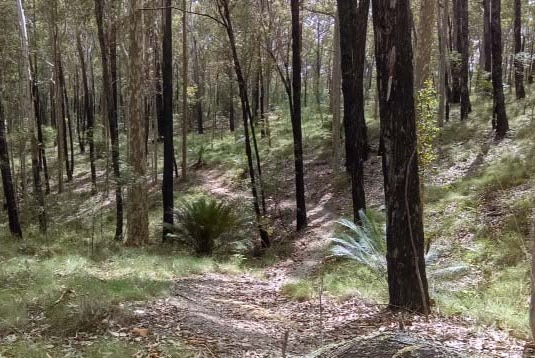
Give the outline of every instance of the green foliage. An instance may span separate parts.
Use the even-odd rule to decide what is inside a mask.
[[[437,125],[438,109],[438,104],[437,95],[432,82],[428,80],[423,87],[416,95],[417,125],[417,135],[418,141],[417,145],[419,157],[419,167],[422,175],[428,173],[431,169],[432,164],[436,161],[437,157],[436,148],[436,141],[440,130]]]
[[[182,203],[175,213],[177,221],[176,231],[183,235],[189,245],[192,246],[196,254],[201,255],[212,255],[217,245],[228,244],[232,238],[224,235],[229,233],[239,225],[239,219],[235,214],[231,206],[223,202],[202,197],[194,201]]]
[[[344,218],[336,222],[341,225],[345,230],[336,237],[331,238],[332,245],[331,252],[334,256],[348,258],[370,268],[373,271],[385,275],[387,270],[386,259],[386,245],[385,226],[379,224],[374,220],[370,220],[363,210],[358,212],[361,222],[361,226],[357,225],[351,221]]]

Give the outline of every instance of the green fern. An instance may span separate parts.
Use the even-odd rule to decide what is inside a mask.
[[[187,243],[192,246],[195,252],[200,255],[211,255],[216,248],[217,244],[221,242],[226,234],[233,230],[238,225],[239,220],[229,205],[214,199],[201,198],[195,201],[182,203],[179,208],[175,210],[176,219],[178,223],[175,228],[177,233],[186,240]]]

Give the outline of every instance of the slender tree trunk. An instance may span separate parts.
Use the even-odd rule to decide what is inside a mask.
[[[9,229],[12,236],[22,239],[23,236],[20,224],[17,205],[16,197],[11,173],[9,152],[6,137],[6,132],[3,107],[0,98],[0,172],[2,180],[3,191],[8,214]]]
[[[164,160],[162,189],[163,201],[163,241],[167,241],[167,236],[171,233],[171,229],[174,223],[173,215],[174,203],[174,183],[173,176],[174,154],[173,129],[173,91],[172,44],[172,31],[171,0],[164,0],[164,9],[162,10],[163,20],[162,65],[163,91],[162,93],[163,107],[163,119]]]
[[[340,158],[340,140],[341,118],[341,60],[340,37],[340,29],[339,16],[337,11],[335,19],[333,47],[332,83],[332,97],[333,109],[332,134],[333,156],[333,167],[336,172],[338,169]]]
[[[342,79],[342,88],[344,99],[344,124],[345,134],[346,168],[351,177],[352,189],[353,212],[355,222],[359,222],[359,211],[366,209],[366,203],[363,182],[363,164],[368,155],[367,131],[364,114],[363,72],[364,68],[367,25],[369,6],[369,0],[360,1],[358,8],[353,0],[338,0],[338,11],[340,19],[340,36]]]
[[[300,0],[291,0],[292,30],[292,82],[293,104],[292,126],[294,146],[295,176],[296,192],[296,223],[297,231],[301,230],[307,226],[307,218],[305,196],[304,171],[302,141],[301,114],[301,44],[302,39],[300,13]]]
[[[491,0],[483,0],[483,46],[485,55],[483,59],[483,70],[488,73],[487,79],[490,79],[490,75],[492,68],[492,45],[490,8]]]
[[[438,121],[438,126],[443,127],[446,120],[447,85],[446,78],[448,74],[448,63],[447,58],[448,54],[446,33],[447,29],[447,8],[448,0],[443,0],[443,9],[441,12],[441,6],[437,3],[437,23],[439,46],[440,65],[439,68],[439,98]]]
[[[249,133],[249,127],[251,112],[247,92],[246,84],[241,67],[237,51],[236,42],[230,14],[228,0],[217,0],[218,10],[222,21],[225,27],[229,41],[230,46],[239,89],[239,93],[242,107],[242,115],[244,128],[245,146],[251,184],[251,188],[253,199],[253,205],[256,216],[258,228],[263,247],[268,248],[271,244],[268,232],[265,230],[263,223],[264,218],[260,210],[260,206],[257,189],[251,143]]]
[[[468,0],[456,0],[458,9],[456,15],[460,17],[457,21],[459,26],[457,36],[458,51],[461,57],[460,70],[460,74],[459,78],[460,82],[460,93],[461,115],[461,120],[466,119],[471,111],[471,105],[469,95],[469,39],[468,16]]]
[[[413,85],[413,72],[410,10],[408,1],[373,0],[373,15],[377,72],[377,78],[379,89],[381,125],[384,141],[383,167],[387,220],[387,255],[389,298],[389,305],[393,310],[402,309],[428,314],[430,306],[424,256],[424,236],[418,167],[418,160]]]
[[[102,73],[104,93],[106,100],[107,109],[106,111],[109,128],[111,143],[112,164],[115,178],[116,206],[116,225],[115,240],[123,240],[123,209],[122,186],[122,181],[120,171],[119,154],[118,129],[117,118],[115,114],[115,105],[113,97],[113,87],[110,79],[111,69],[109,62],[109,48],[105,36],[105,31],[103,22],[104,18],[104,0],[95,0],[95,13],[98,30],[98,37],[101,51]]]
[[[39,225],[39,230],[41,234],[46,234],[47,230],[47,221],[45,204],[41,181],[41,176],[39,166],[39,145],[35,133],[36,123],[31,120],[36,118],[34,111],[32,87],[33,80],[31,74],[31,62],[25,16],[23,7],[22,0],[16,0],[20,32],[21,33],[23,56],[24,61],[23,76],[27,92],[25,97],[24,110],[28,117],[32,122],[30,122],[31,153],[32,163],[32,169],[34,189],[34,194],[36,199]],[[5,184],[7,179],[4,179],[4,173],[2,170],[2,179]],[[0,113],[0,121],[3,121],[3,113]],[[6,194],[6,200],[14,200],[9,198]],[[2,112],[1,107],[0,112]]]
[[[491,24],[492,46],[492,77],[494,101],[494,109],[496,117],[496,137],[499,139],[504,137],[509,128],[508,120],[506,115],[505,102],[503,88],[502,63],[502,42],[501,19],[501,0],[491,0]]]
[[[74,147],[72,125],[72,121],[68,98],[62,61],[61,52],[59,52],[59,62],[58,60],[59,69],[60,87],[61,85],[63,111],[65,114],[66,124],[64,121],[64,145],[67,149],[67,128],[68,130],[68,134],[70,150],[70,162],[66,154],[66,169],[67,173],[68,181],[72,181],[73,177],[74,165]]]
[[[39,89],[35,75],[37,71],[34,70],[33,80],[32,87],[34,103],[34,107],[37,133],[37,137],[39,150],[39,169],[43,171],[45,180],[45,193],[48,194],[50,193],[50,189],[48,169],[48,164],[46,155],[45,146],[42,129],[42,113],[45,112],[41,110],[40,94]]]
[[[125,244],[129,246],[139,246],[147,243],[149,238],[149,225],[148,216],[146,172],[146,154],[144,142],[145,136],[144,132],[143,97],[142,89],[143,77],[143,31],[142,13],[139,9],[142,2],[138,0],[130,0],[129,33],[129,94],[128,99],[130,135],[129,161],[133,171],[133,175],[128,192],[129,203],[127,214],[127,235]]]
[[[182,117],[183,115],[182,124],[182,155],[181,172],[183,181],[187,181],[187,145],[188,123],[188,102],[187,98],[188,78],[188,53],[187,20],[187,12],[183,10],[182,15],[182,64],[182,84],[183,88],[182,92],[182,106],[183,110]],[[186,0],[182,0],[182,5],[183,9],[186,9]]]
[[[196,93],[195,113],[197,124],[197,134],[204,134],[203,117],[203,113],[202,98],[203,94],[202,87],[204,84],[201,83],[200,76],[200,70],[201,72],[199,61],[199,50],[197,47],[197,43],[195,37],[193,40],[194,47],[193,74],[193,79],[197,88]]]
[[[81,68],[82,82],[84,93],[84,110],[87,126],[87,140],[89,147],[90,170],[91,174],[91,194],[94,196],[97,192],[95,158],[95,149],[93,136],[94,132],[94,121],[93,112],[91,108],[91,102],[88,83],[86,63],[81,41],[81,36],[79,32],[77,35],[77,47]]]
[[[516,95],[517,99],[521,99],[525,98],[524,79],[524,68],[522,60],[519,57],[522,51],[521,24],[521,0],[514,0],[514,47],[515,57],[514,61],[515,69],[515,87]]]

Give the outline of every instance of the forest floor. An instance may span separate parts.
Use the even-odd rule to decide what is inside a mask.
[[[439,261],[430,267],[430,288],[435,307],[430,317],[394,314],[386,310],[386,280],[351,262],[345,262],[329,257],[329,239],[338,231],[336,220],[351,215],[348,182],[342,170],[333,171],[329,156],[329,125],[313,118],[304,123],[306,179],[309,227],[295,235],[293,222],[294,192],[292,151],[288,121],[273,116],[273,147],[263,152],[265,185],[274,245],[262,258],[237,255],[227,262],[192,257],[174,248],[125,249],[108,243],[113,226],[113,195],[89,196],[86,171],[79,173],[67,193],[50,201],[52,223],[59,237],[38,244],[10,245],[0,256],[5,264],[0,271],[0,357],[109,357],[267,357],[302,356],[325,344],[375,332],[406,330],[469,353],[473,357],[520,357],[527,338],[527,314],[529,287],[528,240],[530,234],[534,164],[531,119],[516,109],[510,135],[502,142],[493,142],[487,121],[474,116],[470,123],[448,123],[440,140],[438,162],[426,184],[426,234]],[[251,200],[243,164],[242,144],[230,135],[206,142],[193,138],[194,154],[204,152],[207,165],[191,172],[189,182],[176,184],[177,199],[209,194],[239,207]],[[365,183],[370,216],[384,217],[381,159],[373,155],[366,164]],[[158,185],[152,186],[150,199],[151,223],[160,221]],[[371,138],[376,140],[377,122],[370,122]],[[475,107],[474,111],[484,117],[488,106]],[[157,225],[151,224],[156,238],[159,232]],[[104,183],[104,172],[98,178]]]

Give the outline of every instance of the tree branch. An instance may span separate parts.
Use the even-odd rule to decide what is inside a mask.
[[[205,13],[201,13],[193,11],[186,10],[178,7],[172,6],[170,8],[176,10],[187,13],[188,14],[196,15],[208,18],[214,21],[223,26],[227,26],[222,21],[211,15]],[[158,7],[154,8],[140,8],[139,10],[145,11],[148,10],[163,10],[168,8],[169,7]]]

